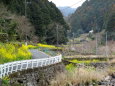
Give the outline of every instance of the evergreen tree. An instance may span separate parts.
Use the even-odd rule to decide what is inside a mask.
[[[40,42],[44,41],[49,43],[51,44],[55,44],[57,39],[56,40],[56,34],[55,36],[56,32],[55,34],[56,27],[51,26],[51,24],[57,23],[56,24],[61,26],[64,27],[60,29],[61,33],[60,32],[60,36],[62,36],[62,38],[58,40],[61,41],[58,43],[66,43],[67,39],[67,37],[66,33],[69,28],[65,21],[64,20],[62,14],[59,10],[55,5],[54,3],[50,2],[47,0],[27,0],[27,2],[32,2],[30,3],[25,3],[27,4],[27,8],[25,9],[25,4],[24,0],[9,0],[7,3],[7,0],[2,0],[2,1],[7,7],[10,11],[17,14],[17,15],[21,15],[21,16],[25,15],[25,10],[26,10],[27,14],[26,18],[27,17],[30,21],[34,27],[35,29],[35,35],[38,36]],[[51,34],[49,33],[53,34],[51,36],[52,36],[54,41],[52,43],[52,38],[50,41],[49,36],[49,35],[46,34]],[[53,31],[48,31],[51,30]],[[54,35],[55,37],[53,37]]]

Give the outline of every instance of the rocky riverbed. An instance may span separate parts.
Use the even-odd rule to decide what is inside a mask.
[[[113,73],[113,74],[106,77],[105,78],[104,80],[100,81],[98,85],[101,86],[115,86],[115,73]]]

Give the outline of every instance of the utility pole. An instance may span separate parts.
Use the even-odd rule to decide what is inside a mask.
[[[25,18],[26,16],[27,12],[26,14],[27,5],[27,1],[25,0]]]
[[[106,56],[108,56],[108,41],[107,43],[108,39],[108,35],[106,31]]]
[[[97,19],[95,19],[96,26],[96,30],[98,30],[96,34],[96,57],[98,54],[98,35],[99,31],[97,25],[98,27],[97,23]],[[95,16],[95,18],[96,18],[96,17]]]
[[[59,36],[58,32],[59,26],[57,25],[56,31],[57,35],[56,33],[57,37],[57,47],[59,45],[58,40],[59,42]]]
[[[96,33],[96,56],[98,53],[97,54],[98,45],[98,38]]]
[[[57,42],[56,40],[57,48],[57,53],[60,53],[58,52],[59,40],[59,30],[58,32],[59,28],[59,25],[57,23],[56,32]]]
[[[74,39],[75,37],[75,33],[73,31],[72,35],[73,33],[73,37],[72,40],[73,38],[73,43],[71,44],[73,44],[71,48],[72,48],[73,51],[75,51],[75,43]]]
[[[27,1],[25,0],[25,19],[27,16],[26,10],[27,8]],[[24,35],[26,35],[25,42],[26,47],[27,45],[27,33]]]
[[[27,5],[32,3],[30,2],[29,2],[26,0],[25,0],[24,4],[25,2],[25,17],[27,17]]]
[[[74,46],[74,41],[75,33],[73,31],[73,44]]]
[[[27,16],[27,4],[31,4],[31,2],[27,2],[27,0],[25,0],[25,19]],[[24,35],[26,35],[25,42],[26,47],[27,45],[27,33]]]

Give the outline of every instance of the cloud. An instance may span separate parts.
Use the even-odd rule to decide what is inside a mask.
[[[82,5],[83,2],[87,0],[48,0],[51,1],[57,5],[55,6],[68,6],[74,8],[76,8]]]

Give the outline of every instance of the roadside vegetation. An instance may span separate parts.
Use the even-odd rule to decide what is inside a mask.
[[[51,86],[81,86],[79,85],[86,86],[92,85],[94,86],[98,86],[98,82],[102,80],[107,76],[110,75],[115,72],[115,69],[114,68],[110,68],[104,69],[103,70],[97,69],[93,67],[86,67],[88,68],[80,67],[80,68],[75,66],[71,64],[70,64],[66,66],[66,70],[68,70],[62,73],[58,73],[56,77],[56,78],[51,81]]]
[[[0,64],[2,64],[15,61],[25,60],[32,59],[32,55],[29,51],[29,49],[37,49],[46,53],[50,55],[56,55],[55,51],[54,53],[53,50],[62,49],[61,47],[57,47],[53,45],[41,44],[42,43],[34,44],[35,45],[30,44],[26,46],[24,43],[18,42],[11,42],[7,43],[0,43]],[[10,78],[7,76],[2,79],[3,86],[9,86]]]
[[[88,64],[93,63],[101,62],[103,61],[92,59],[94,60],[88,60],[82,61],[76,60],[72,60],[69,62],[76,63],[84,63]]]
[[[22,60],[31,59],[31,54],[28,50],[28,49],[25,45],[19,46],[18,44],[14,45],[9,43],[4,44],[6,43],[0,43],[0,64],[7,63],[8,62]]]
[[[26,46],[26,45],[23,44],[25,43],[14,43],[10,42],[12,43],[0,43],[0,64],[1,64],[14,61],[25,60],[33,58],[32,57],[31,53],[27,50],[32,49],[38,49],[38,50],[46,52],[46,53],[51,55],[56,53],[50,50],[54,49],[52,50],[56,49],[55,50],[57,49],[61,49],[61,47],[57,47],[53,45],[41,44],[39,43],[35,45],[32,45],[30,44]]]

